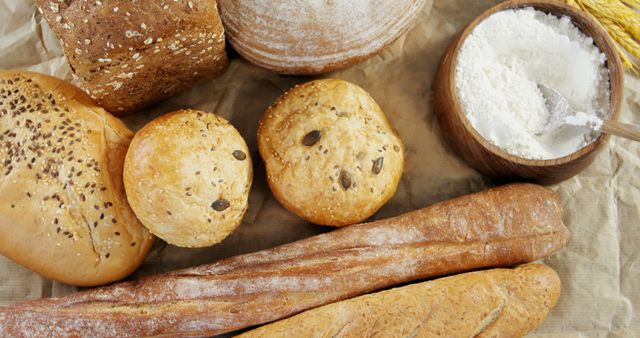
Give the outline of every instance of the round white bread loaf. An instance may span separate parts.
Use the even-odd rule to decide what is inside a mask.
[[[153,241],[153,237],[138,221],[126,200],[122,176],[124,158],[133,134],[121,122],[93,103],[89,97],[77,88],[61,80],[41,74],[15,71],[0,71],[0,232],[0,253],[17,262],[49,278],[73,285],[88,286],[104,284],[124,278],[141,264]]]
[[[220,12],[229,43],[245,58],[256,65],[278,72],[288,74],[314,74],[332,71],[343,68],[366,59],[377,53],[409,29],[425,4],[427,0],[340,0],[326,1],[316,0],[310,1],[288,0],[275,1],[259,0],[219,0]]]
[[[136,133],[126,157],[124,177],[128,200],[139,219],[153,233],[171,244],[184,247],[205,247],[220,242],[236,229],[248,207],[248,197],[252,179],[252,164],[247,145],[236,129],[224,119],[216,115],[194,110],[182,110],[158,117]]]
[[[371,216],[394,195],[401,177],[404,165],[404,148],[401,140],[380,108],[369,94],[360,87],[345,81],[333,79],[324,79],[310,82],[294,87],[282,96],[265,112],[258,129],[258,144],[260,153],[264,161],[269,185],[276,198],[288,209],[307,221],[321,225],[342,226],[357,223]]]

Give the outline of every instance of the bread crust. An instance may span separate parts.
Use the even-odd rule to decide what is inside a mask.
[[[147,336],[160,335],[209,336],[285,318],[305,310],[412,280],[455,273],[479,268],[505,266],[529,262],[549,256],[567,244],[569,233],[563,223],[559,198],[553,191],[531,184],[513,184],[454,199],[396,217],[371,223],[351,226],[271,249],[234,257],[210,264],[79,293],[65,297],[46,299],[0,308],[0,336]]]
[[[269,107],[260,121],[257,133],[258,148],[265,165],[268,184],[275,197],[286,208],[307,221],[321,225],[344,226],[360,222],[373,215],[395,194],[403,172],[404,164],[404,146],[397,132],[372,97],[360,87],[346,81],[334,79],[325,79],[308,82],[291,88]],[[304,140],[312,132],[317,132],[317,136],[312,145]]]
[[[0,230],[7,235],[0,236],[0,253],[46,277],[69,284],[83,286],[101,285],[124,278],[140,266],[154,239],[142,226],[127,203],[122,178],[124,157],[133,134],[123,123],[98,106],[81,90],[62,80],[36,73],[16,71],[0,71],[1,142],[5,145],[0,150],[4,161],[0,166],[4,173],[0,178]]]
[[[512,269],[495,269],[461,274],[375,293],[319,307],[239,335],[238,338],[279,337],[522,337],[536,328],[544,319],[555,305],[560,295],[561,283],[554,269],[538,264],[531,264]]]
[[[150,122],[136,133],[127,154],[124,167],[124,178],[128,201],[142,223],[155,235],[172,244],[184,247],[206,247],[220,242],[239,226],[248,207],[248,200],[252,179],[252,163],[248,147],[239,132],[225,119],[214,114],[196,110],[180,110],[162,116]]]
[[[221,17],[230,43],[244,58],[259,66],[279,73],[290,74],[320,74],[344,68],[367,59],[379,52],[409,29],[417,18],[427,0],[413,0],[335,1],[293,1],[219,0]]]
[[[217,9],[216,0],[165,1],[145,0],[132,1],[126,0],[92,1],[86,0],[59,1],[36,0],[38,7],[53,31],[59,39],[74,74],[79,80],[82,88],[101,106],[118,116],[127,115],[189,88],[198,83],[220,74],[229,65],[225,49],[224,31]]]

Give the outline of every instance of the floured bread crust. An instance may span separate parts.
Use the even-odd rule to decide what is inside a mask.
[[[256,0],[219,0],[220,12],[230,44],[246,59],[259,66],[278,72],[288,74],[318,74],[343,68],[371,57],[393,41],[409,29],[425,4],[427,0],[369,0],[365,1],[341,0],[318,0],[308,1],[290,0],[278,1]]]
[[[0,308],[0,337],[78,336],[103,337],[191,336],[208,337],[289,317],[306,310],[414,280],[454,274],[465,271],[526,263],[548,257],[568,244],[570,234],[563,221],[560,197],[550,189],[530,184],[510,184],[446,201],[392,218],[346,227],[277,247],[249,254],[232,257],[213,263],[95,289],[58,298],[48,298]],[[433,307],[438,315],[455,321],[440,323],[448,330],[441,333],[446,337],[456,336],[450,328],[461,323],[452,315],[468,309],[469,297],[482,302],[481,312],[466,313],[469,323],[491,324],[492,315],[504,310],[501,324],[515,328],[527,328],[546,315],[546,306],[551,307],[555,288],[553,272],[540,274],[522,273],[514,274],[535,283],[514,282],[509,289],[497,278],[487,288],[489,278],[471,278],[456,292],[430,293],[426,287],[400,294],[405,300],[394,310],[392,300],[389,306],[368,307],[377,312],[370,315],[384,320],[387,315],[395,315],[394,322],[407,330],[430,318],[421,315]],[[335,320],[308,322],[333,332],[343,323],[339,312]],[[506,337],[518,336],[490,328],[500,327],[496,325],[474,325],[478,332],[486,328],[484,337],[500,331]],[[488,301],[497,300],[496,306],[502,303],[512,297],[511,305],[491,307]],[[453,299],[461,300],[461,307],[454,308]],[[354,318],[357,309],[344,318]],[[409,308],[409,304],[416,312],[404,311]],[[293,334],[286,337],[307,337]],[[474,318],[488,319],[477,322]],[[508,311],[509,307],[520,312]]]
[[[403,171],[404,161],[404,148],[401,140],[378,105],[362,88],[342,80],[328,79],[309,82],[292,88],[265,112],[258,129],[258,142],[260,153],[265,163],[268,182],[275,196],[285,207],[304,219],[321,225],[343,226],[359,222],[372,215],[394,195]]]

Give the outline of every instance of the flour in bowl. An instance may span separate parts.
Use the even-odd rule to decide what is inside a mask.
[[[558,17],[529,8],[501,11],[490,16],[477,25],[464,42],[458,54],[455,78],[458,97],[466,116],[476,130],[487,140],[510,154],[529,159],[554,159],[573,153],[596,139],[597,133],[577,126],[565,126],[549,131],[544,128],[552,117],[545,105],[545,100],[537,85],[544,84],[556,90],[566,98],[573,108],[590,116],[608,117],[610,113],[608,70],[605,66],[606,57],[593,43],[592,39],[581,32],[568,17]]]

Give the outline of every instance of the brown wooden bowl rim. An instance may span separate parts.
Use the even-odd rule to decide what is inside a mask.
[[[565,164],[588,154],[600,148],[609,136],[602,133],[591,143],[572,153],[556,159],[537,160],[524,158],[508,153],[485,139],[473,126],[466,116],[458,98],[455,77],[459,51],[466,39],[479,23],[491,15],[504,10],[529,7],[557,16],[568,16],[577,28],[593,39],[593,44],[603,53],[607,56],[606,66],[609,71],[609,81],[610,95],[609,99],[610,111],[609,119],[618,120],[620,105],[613,105],[614,99],[623,89],[622,62],[612,39],[600,24],[586,13],[562,2],[554,0],[509,0],[488,9],[472,21],[459,33],[454,46],[451,58],[450,74],[455,74],[448,82],[452,94],[453,112],[459,116],[465,129],[471,134],[473,138],[491,153],[508,161],[523,165],[539,167],[553,166]],[[595,35],[602,37],[604,42],[612,53],[613,58],[606,54],[605,50],[596,42]],[[618,89],[612,85],[612,69],[620,75],[620,85]],[[582,25],[591,27],[595,34],[584,32],[574,21],[579,21]],[[557,10],[566,10],[569,14],[565,13],[561,14],[545,9],[540,9],[539,6],[550,6]],[[614,93],[614,89],[620,91]]]

